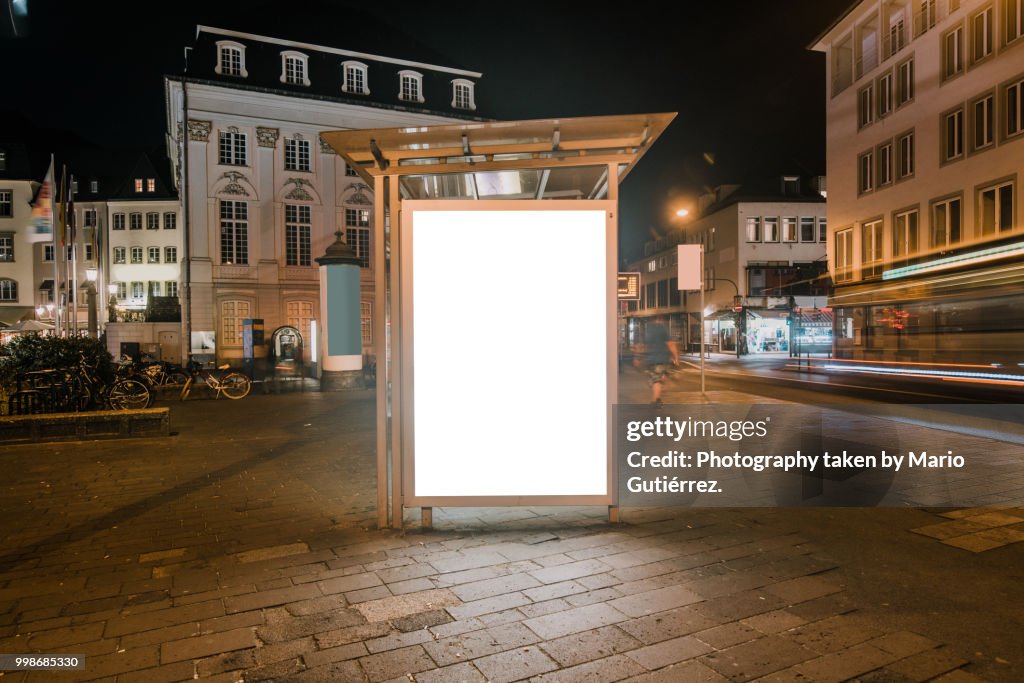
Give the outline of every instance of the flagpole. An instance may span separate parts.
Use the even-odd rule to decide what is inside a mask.
[[[69,237],[68,241],[71,247],[71,268],[72,288],[69,302],[73,315],[70,322],[72,327],[70,336],[77,336],[79,329],[77,316],[79,291],[78,286],[77,253],[77,241],[75,233],[75,222],[72,189],[74,185],[74,177],[72,173],[69,178],[66,198],[67,202],[66,215],[66,229]]]
[[[61,329],[60,325],[61,321],[59,302],[59,265],[55,222],[53,219],[52,208],[53,196],[54,192],[53,183],[51,178],[49,187],[51,211],[50,217],[51,227],[51,239],[53,246],[53,277],[51,295],[51,302],[55,311],[54,328],[53,334],[60,336]],[[52,175],[55,161],[53,152],[51,158],[50,170]]]

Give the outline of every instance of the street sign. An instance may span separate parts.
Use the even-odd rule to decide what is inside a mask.
[[[632,300],[639,301],[641,297],[640,294],[640,272],[619,272],[617,282],[617,290],[618,300]]]

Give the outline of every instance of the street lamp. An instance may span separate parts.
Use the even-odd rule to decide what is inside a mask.
[[[108,305],[108,322],[112,323],[116,322],[116,309],[117,301],[116,296],[118,292],[118,285],[114,283],[110,283],[107,288],[109,296]]]
[[[88,335],[93,338],[97,338],[98,334],[96,288],[95,284],[99,273],[95,267],[90,267],[86,269],[86,277],[87,281],[86,286],[88,314]]]

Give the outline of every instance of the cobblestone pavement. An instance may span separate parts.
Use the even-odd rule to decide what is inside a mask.
[[[592,508],[435,509],[434,530],[375,531],[373,393],[255,395],[243,401],[197,401],[173,405],[171,438],[8,447],[1,454],[5,479],[0,491],[0,652],[84,653],[87,669],[74,672],[6,672],[2,681],[390,681],[813,681],[861,680],[875,683],[936,680],[945,683],[1024,680],[1021,658],[1021,542],[976,554],[941,542],[921,529],[958,520],[923,510],[626,509],[621,525],[607,525],[604,510]]]

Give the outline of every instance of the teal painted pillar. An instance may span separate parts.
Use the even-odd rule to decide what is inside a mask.
[[[327,248],[324,255],[315,259],[319,265],[321,299],[320,306],[320,326],[321,336],[319,345],[321,356],[321,388],[327,392],[362,387],[362,343],[360,308],[360,265],[356,254],[342,238],[341,230],[335,233],[336,241]]]

